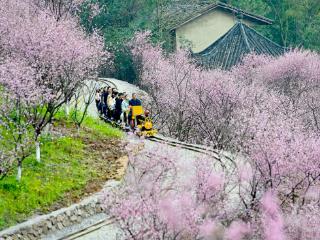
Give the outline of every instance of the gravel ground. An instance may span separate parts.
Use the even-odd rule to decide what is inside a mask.
[[[117,238],[117,234],[119,230],[115,225],[109,225],[101,228],[97,231],[90,233],[87,235],[77,238],[75,239],[80,240],[116,240]]]
[[[101,213],[101,214],[96,215],[91,217],[76,225],[71,226],[61,230],[61,231],[56,232],[46,236],[43,240],[53,240],[60,239],[67,235],[68,235],[72,232],[76,232],[80,229],[85,229],[83,228],[89,227],[97,222],[98,222],[106,218],[106,214]]]

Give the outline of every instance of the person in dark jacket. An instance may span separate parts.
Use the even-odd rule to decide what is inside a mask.
[[[114,115],[114,119],[116,122],[120,121],[120,117],[122,113],[122,107],[123,95],[121,92],[115,99],[115,104]]]
[[[129,106],[140,106],[143,104],[141,102],[137,97],[136,93],[133,93],[132,96],[132,98],[129,102]]]
[[[100,110],[102,110],[101,105],[101,89],[97,89],[96,92],[95,99],[96,107],[98,111],[98,112],[100,115],[102,111]]]
[[[136,93],[133,93],[132,96],[132,98],[129,102],[129,108],[131,109],[132,106],[142,106],[142,103],[141,102],[137,97]],[[129,122],[132,128],[134,128],[134,123],[132,117],[132,110],[130,110],[128,118],[129,120]],[[137,117],[138,119],[138,116]]]
[[[108,92],[111,90],[108,90],[112,88],[109,86],[107,87],[105,87],[101,95],[101,96],[102,112],[105,117],[107,116],[107,104]]]

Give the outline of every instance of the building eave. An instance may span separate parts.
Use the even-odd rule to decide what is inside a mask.
[[[269,25],[273,24],[273,20],[270,19],[265,17],[254,14],[248,12],[232,6],[224,3],[219,2],[213,4],[209,6],[205,9],[186,19],[182,22],[178,24],[177,24],[169,29],[170,32],[175,30],[188,23],[216,9],[220,9],[229,12],[234,13],[232,14],[242,15],[242,18],[250,21],[255,22],[260,25]]]

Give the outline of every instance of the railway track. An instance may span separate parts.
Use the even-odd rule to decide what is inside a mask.
[[[108,219],[106,220],[102,220],[93,225],[90,226],[86,228],[76,232],[63,237],[58,239],[59,240],[74,240],[79,238],[84,237],[87,235],[88,235],[93,232],[97,231],[104,227],[108,226],[114,223],[114,220],[112,219]]]
[[[116,84],[115,84],[111,81],[105,78],[98,78],[98,81],[102,83],[104,83],[112,87],[113,88],[117,88]]]
[[[168,140],[170,139],[163,138],[159,136],[153,136],[147,139],[154,142],[164,143],[168,145],[176,147],[181,147],[179,148],[190,150],[195,152],[212,154],[217,160],[219,159],[219,155],[218,151],[215,150],[208,147],[203,146],[199,145],[191,144],[183,142],[178,141],[173,139]]]
[[[229,157],[224,154],[218,153],[220,152],[216,150],[202,145],[191,144],[171,139],[164,138],[158,135],[154,136],[147,139],[151,141],[169,145],[170,146],[177,147],[191,151],[207,155],[214,158],[216,160],[220,163],[222,167],[226,169],[228,167],[227,166],[224,162],[224,160],[227,160],[230,164],[234,166],[236,165],[233,159]]]

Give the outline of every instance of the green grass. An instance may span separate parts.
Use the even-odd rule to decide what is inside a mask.
[[[123,136],[123,132],[116,128],[114,128],[109,124],[105,124],[102,120],[91,118],[93,117],[87,117],[84,122],[83,125],[83,126],[92,130],[96,133],[97,133],[99,137],[114,138],[122,138]]]
[[[41,156],[42,160],[41,164],[35,161],[35,153],[28,157],[23,163],[22,179],[20,183],[16,181],[16,169],[13,170],[7,177],[0,181],[0,229],[13,225],[23,220],[37,212],[47,212],[53,204],[63,199],[66,193],[80,194],[81,191],[86,185],[89,180],[95,177],[96,171],[87,163],[88,152],[85,152],[85,145],[81,136],[95,140],[102,138],[121,138],[124,134],[119,130],[114,128],[98,120],[88,117],[85,121],[83,125],[86,131],[81,130],[78,138],[63,137],[52,139],[48,136],[42,139]],[[63,123],[68,128],[72,128],[72,124],[67,120]],[[63,120],[63,116],[59,116],[59,122]]]
[[[35,210],[44,210],[48,207],[55,201],[63,197],[65,192],[71,190],[75,190],[83,187],[91,175],[87,168],[80,163],[83,156],[84,145],[80,142],[82,141],[69,138],[61,138],[55,141],[45,143],[42,148],[42,163],[36,163],[34,156],[30,156],[24,161],[22,179],[19,184],[16,180],[14,171],[6,178],[0,181],[0,228],[4,226],[15,224],[19,220],[24,218],[29,215]]]
[[[96,133],[99,137],[112,138],[122,138],[124,135],[122,131],[116,128],[114,128],[109,124],[107,124],[101,120],[87,115],[82,125],[82,127],[91,129],[92,130],[95,135]],[[55,119],[59,121],[64,121],[67,127],[71,127],[74,125],[70,116],[66,117],[65,113],[64,111],[60,111],[55,115]]]

